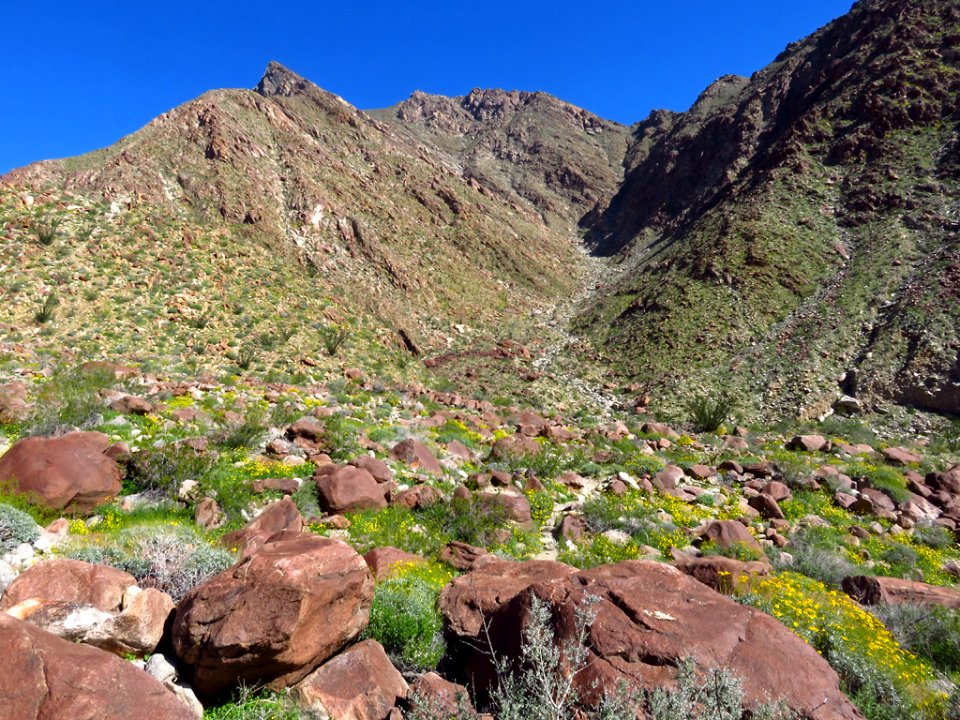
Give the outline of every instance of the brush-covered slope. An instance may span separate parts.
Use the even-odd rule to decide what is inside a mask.
[[[598,205],[605,205],[623,180],[623,160],[629,141],[629,129],[562,101],[546,93],[475,89],[465,96],[452,98],[417,92],[398,106],[370,113],[376,117],[397,127],[405,135],[454,157],[468,175],[509,194],[514,194],[533,203],[542,214],[545,221],[556,227],[572,227],[587,213]]]
[[[6,289],[13,324],[31,333],[37,308],[52,290],[61,296],[60,322],[47,322],[43,329],[52,342],[70,345],[106,331],[123,336],[121,346],[136,344],[130,328],[142,327],[136,315],[145,305],[152,316],[165,317],[164,305],[180,294],[192,295],[196,314],[225,337],[270,332],[270,318],[280,312],[294,316],[288,324],[311,323],[320,297],[337,306],[339,319],[364,318],[390,343],[400,336],[426,351],[460,332],[499,333],[508,318],[519,318],[571,287],[581,259],[568,235],[547,228],[534,206],[463,175],[448,158],[415,143],[279,65],[271,64],[256,90],[217,90],[172,110],[109,148],[67,160],[38,163],[6,175],[3,211],[7,229],[0,264],[17,263],[16,292]],[[43,226],[60,223],[52,246],[37,242]],[[131,301],[111,304],[109,287],[128,287]],[[191,333],[172,333],[170,346],[181,349]],[[133,290],[144,284],[157,295],[156,302]],[[251,326],[237,325],[231,315],[256,317]],[[87,226],[99,243],[82,242]],[[310,354],[316,354],[318,341],[305,338]]]
[[[724,77],[707,89],[688,113],[655,112],[635,129],[624,185],[604,213],[591,219],[589,239],[600,254],[617,255],[630,269],[581,316],[581,324],[592,329],[619,366],[660,395],[679,399],[697,384],[729,387],[756,413],[810,417],[828,412],[841,393],[855,394],[865,405],[879,407],[890,401],[941,412],[960,413],[960,333],[958,213],[960,190],[958,127],[960,102],[960,6],[951,0],[863,0],[846,15],[783,52],[773,64],[749,78]]]

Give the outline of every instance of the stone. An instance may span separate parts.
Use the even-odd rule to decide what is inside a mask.
[[[393,472],[387,464],[381,460],[368,455],[363,455],[351,460],[349,464],[365,470],[370,473],[377,483],[387,483],[393,480]]]
[[[407,489],[397,494],[392,500],[392,504],[396,506],[406,507],[412,509],[421,509],[433,505],[442,500],[442,495],[438,489],[428,485],[419,485]]]
[[[298,508],[291,498],[285,497],[280,500],[272,503],[262,510],[260,514],[241,529],[225,534],[221,539],[221,544],[228,549],[236,549],[243,557],[251,554],[261,547],[269,538],[277,533],[284,531],[300,532],[304,526],[303,518]]]
[[[4,648],[4,671],[0,676],[0,717],[14,720],[68,718],[72,720],[130,720],[134,718],[162,718],[166,720],[197,720],[197,715],[159,682],[146,673],[112,654],[96,648],[63,640],[28,623],[0,613],[0,647]]]
[[[769,496],[779,503],[792,498],[792,492],[787,485],[779,481],[770,481],[761,488],[761,493]]]
[[[475,711],[470,700],[468,691],[464,686],[445,679],[435,672],[427,672],[417,677],[411,686],[409,706],[411,710],[432,711],[435,715],[438,711],[441,716],[454,718],[463,716],[458,714],[462,709],[466,711],[468,717],[472,717]]]
[[[503,462],[536,456],[541,452],[541,446],[535,441],[529,437],[521,434],[499,438],[493,445],[490,452],[490,459]]]
[[[588,529],[585,519],[580,515],[567,514],[563,516],[557,529],[557,533],[560,538],[574,542],[579,542],[586,536]]]
[[[784,519],[785,515],[776,500],[771,496],[764,493],[761,493],[748,499],[749,506],[757,510],[761,517],[765,519]]]
[[[485,506],[501,508],[508,519],[522,526],[530,526],[532,522],[531,508],[528,499],[523,495],[513,492],[487,492],[477,494],[476,500]]]
[[[457,541],[452,541],[442,548],[438,555],[438,559],[456,569],[462,571],[470,570],[477,562],[481,558],[489,555],[485,549]]]
[[[812,434],[810,435],[802,435],[794,436],[786,445],[787,449],[808,452],[828,452],[831,446],[830,441],[819,435]]]
[[[45,505],[55,509],[69,508],[77,513],[85,513],[117,496],[121,489],[121,471],[116,462],[103,453],[111,445],[105,434],[92,432],[73,432],[60,437],[29,437],[19,440],[0,458],[0,483],[12,479],[14,491],[35,497]]]
[[[846,593],[860,604],[871,606],[879,604],[907,604],[925,606],[939,606],[954,609],[960,609],[960,591],[949,588],[931,585],[920,582],[891,577],[873,576],[851,576],[843,579],[841,586]]]
[[[30,406],[27,401],[27,385],[19,380],[0,385],[0,423],[18,423],[27,419],[30,410]]]
[[[368,639],[356,644],[325,663],[292,688],[291,694],[298,705],[309,713],[340,720],[386,720],[401,698],[405,697],[408,691],[407,683],[391,663],[382,646],[374,640]]]
[[[691,477],[698,480],[704,480],[716,476],[717,472],[716,468],[701,464],[693,464],[688,469],[686,474]]]
[[[663,491],[669,489],[674,489],[678,487],[678,483],[685,477],[685,473],[679,466],[673,465],[668,465],[655,475],[651,482],[656,489]]]
[[[388,505],[383,488],[367,470],[351,466],[338,466],[328,474],[316,476],[319,505],[325,512],[335,514],[370,509],[382,509]]]
[[[122,393],[119,396],[110,402],[110,408],[122,414],[131,414],[144,416],[155,411],[154,406],[144,398]]]
[[[89,605],[104,612],[111,612],[120,610],[126,589],[137,584],[136,579],[130,574],[105,565],[97,565],[71,559],[50,559],[36,564],[24,571],[10,584],[0,601],[0,611],[4,611],[27,600],[62,601]]]
[[[415,565],[426,565],[427,561],[421,556],[392,547],[385,546],[372,549],[363,556],[376,581],[380,581],[394,575],[399,567]]]
[[[881,450],[881,453],[887,461],[893,464],[902,466],[912,464],[919,463],[923,460],[922,456],[918,454],[901,447],[889,447]]]
[[[443,470],[437,459],[423,443],[412,438],[408,438],[394,446],[390,452],[391,457],[408,465],[415,470],[436,476],[443,476]]]
[[[324,427],[308,418],[302,418],[288,427],[285,432],[285,436],[290,440],[305,439],[313,443],[317,443],[321,442],[325,433]]]
[[[581,571],[556,563],[495,561],[453,580],[441,593],[440,600],[452,666],[462,668],[464,683],[484,693],[495,679],[485,639],[488,635],[500,658],[508,660],[519,657],[519,641],[528,620],[533,596],[547,604],[552,626],[561,643],[574,638],[576,610],[583,607],[588,594],[596,597],[596,618],[588,631],[586,668],[575,678],[576,689],[587,702],[597,702],[604,688],[616,687],[619,681],[628,681],[642,691],[675,683],[678,661],[689,656],[700,668],[728,668],[742,680],[746,704],[754,704],[782,698],[787,706],[808,720],[862,720],[862,716],[840,690],[838,675],[812,647],[766,613],[740,605],[667,564],[645,561],[628,561]]]
[[[224,516],[215,499],[208,497],[204,497],[196,505],[194,511],[194,518],[197,525],[205,530],[210,530],[221,526],[224,521]]]
[[[679,434],[667,425],[659,423],[644,423],[641,428],[641,432],[644,434],[661,436],[672,440],[676,440],[680,438]]]
[[[721,548],[730,548],[740,544],[761,551],[759,543],[743,524],[735,520],[721,520],[710,522],[694,531],[702,542],[711,541]]]
[[[201,697],[214,695],[242,683],[263,683],[276,690],[295,684],[357,637],[367,625],[373,594],[374,579],[362,557],[342,541],[289,531],[277,534],[251,556],[192,589],[179,603],[172,631],[172,646],[180,662],[191,671],[192,685]]]

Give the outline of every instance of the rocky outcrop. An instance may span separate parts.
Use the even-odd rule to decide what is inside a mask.
[[[368,470],[351,466],[321,466],[317,471],[315,478],[320,506],[326,513],[335,514],[370,509],[381,509],[387,506],[385,486],[378,483]]]
[[[293,685],[359,635],[368,622],[374,583],[364,559],[343,542],[311,535],[288,532],[276,535],[251,556],[191,590],[179,604],[173,631],[173,646],[177,656],[191,671],[192,683],[198,694],[211,696],[242,683],[264,683],[275,689]]]
[[[130,574],[105,565],[98,565],[70,559],[51,559],[32,566],[22,573],[10,584],[0,601],[0,611],[6,611],[28,600],[57,601],[87,605],[107,613],[120,610],[127,589],[138,584],[136,579]]]
[[[17,492],[36,497],[47,506],[56,509],[70,508],[78,512],[88,512],[120,493],[122,473],[116,462],[103,453],[111,444],[106,434],[89,432],[75,432],[59,437],[27,437],[14,444],[0,459],[0,481],[14,481],[13,489]]]
[[[907,604],[925,606],[939,606],[960,610],[960,591],[919,582],[892,577],[872,576],[851,576],[843,579],[842,584],[843,590],[860,604],[870,606],[880,604]]]
[[[493,676],[484,642],[487,632],[500,657],[517,657],[520,637],[534,596],[547,604],[559,642],[575,637],[576,609],[585,607],[588,596],[593,596],[596,617],[589,630],[587,667],[577,678],[578,688],[588,700],[597,701],[597,687],[615,687],[622,679],[644,689],[672,684],[681,658],[689,657],[702,668],[728,667],[742,679],[747,705],[767,701],[771,688],[790,708],[814,720],[862,720],[862,716],[841,692],[837,675],[812,647],[768,615],[740,605],[669,566],[653,562],[629,561],[578,572],[561,564],[493,562],[454,580],[442,593],[440,603],[451,651],[466,674],[465,679],[480,689],[487,687]],[[504,589],[499,594],[493,589],[499,584]]]

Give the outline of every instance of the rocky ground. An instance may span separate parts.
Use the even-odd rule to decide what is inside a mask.
[[[392,386],[355,368],[311,386],[188,380],[96,363],[51,378],[29,377],[2,386],[4,503],[0,509],[2,631],[21,661],[5,677],[15,717],[52,717],[65,708],[95,707],[90,717],[129,717],[130,707],[152,707],[164,717],[443,717],[475,708],[509,718],[510,707],[496,691],[514,657],[521,677],[535,631],[567,650],[582,642],[579,664],[555,668],[586,713],[623,682],[636,691],[633,712],[656,712],[655,688],[683,689],[685,661],[704,682],[721,669],[739,680],[737,701],[751,708],[773,699],[807,718],[948,717],[960,655],[951,636],[960,611],[958,528],[960,521],[958,445],[948,438],[881,440],[853,421],[784,434],[723,423],[711,432],[660,424],[642,411],[546,413],[413,386]],[[574,705],[562,703],[557,717],[573,717]],[[490,665],[488,646],[508,665]]]

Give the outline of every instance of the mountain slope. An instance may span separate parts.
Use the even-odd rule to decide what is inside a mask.
[[[417,92],[398,106],[370,113],[418,142],[431,146],[455,158],[467,175],[532,202],[550,225],[570,228],[597,205],[605,205],[623,180],[623,160],[629,140],[628,129],[543,93],[475,89],[465,96],[452,98]]]
[[[580,319],[626,372],[661,397],[678,401],[698,385],[730,387],[753,415],[813,417],[828,412],[840,393],[855,393],[862,402],[879,409],[889,400],[941,412],[960,413],[957,390],[960,311],[953,299],[958,258],[957,215],[960,190],[956,168],[960,86],[960,7],[949,1],[875,0],[859,2],[850,13],[787,50],[753,78],[723,78],[709,88],[687,113],[656,112],[635,128],[624,185],[605,211],[589,219],[588,240],[598,253],[617,257],[628,269],[622,279],[597,297]]]
[[[112,205],[111,211],[98,216],[98,233],[112,238],[131,216],[150,215],[150,229],[165,246],[180,242],[182,234],[220,236],[220,250],[228,261],[247,262],[238,247],[268,248],[273,261],[309,277],[317,295],[335,300],[342,318],[361,317],[424,351],[446,347],[456,324],[487,338],[505,337],[507,327],[523,322],[528,310],[546,305],[573,285],[582,259],[569,234],[546,227],[533,204],[462,174],[449,157],[414,142],[279,65],[272,63],[255,91],[218,89],[171,111],[109,148],[68,160],[38,163],[5,176],[6,186],[48,191],[32,208],[7,204],[13,227],[5,253],[16,253],[49,216],[66,218],[63,230],[67,244],[81,223],[65,208],[82,201]],[[273,307],[295,307],[303,301],[303,291],[292,292],[278,276],[272,297]],[[22,294],[13,299],[14,320],[27,325],[41,297]],[[36,267],[26,264],[21,282],[46,288],[59,284],[51,277],[29,274],[28,267],[44,273],[42,258]],[[224,296],[244,294],[243,284],[223,289]],[[216,297],[203,300],[219,318]],[[82,315],[85,307],[79,301],[71,310]],[[69,295],[74,289],[65,282],[60,294]],[[30,255],[43,255],[40,248],[28,246]],[[50,324],[47,332],[57,335],[60,325]]]

